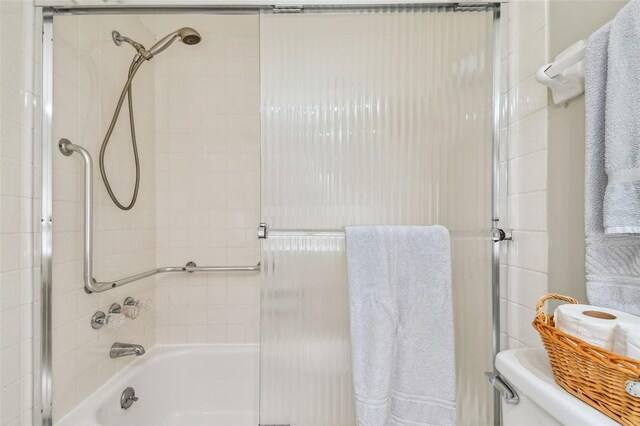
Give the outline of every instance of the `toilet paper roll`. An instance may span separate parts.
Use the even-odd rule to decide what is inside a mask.
[[[572,304],[559,305],[555,312],[555,320],[556,326],[560,331],[578,338],[593,345],[613,352],[616,345],[616,328],[619,323],[624,320],[628,320],[631,315],[620,311],[588,305]]]
[[[640,317],[634,316],[632,319],[627,318],[619,322],[616,327],[615,334],[614,352],[627,357],[640,360]]]

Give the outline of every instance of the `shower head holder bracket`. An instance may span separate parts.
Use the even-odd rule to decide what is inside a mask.
[[[122,40],[120,39],[121,35],[118,31],[114,30],[113,32],[112,30],[112,38],[114,42],[117,46],[121,46],[122,44]]]

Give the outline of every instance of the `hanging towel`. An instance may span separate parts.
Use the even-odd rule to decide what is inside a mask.
[[[640,233],[640,0],[632,0],[620,11],[611,23],[609,39],[605,121],[605,167],[608,178],[604,201],[604,226],[606,234]]]
[[[586,268],[587,293],[590,304],[616,309],[640,315],[640,237],[621,234],[605,233],[605,193],[608,189],[609,180],[605,165],[605,137],[608,117],[607,100],[611,95],[608,88],[610,81],[608,77],[609,66],[610,34],[613,24],[607,24],[588,39],[585,60],[586,125],[585,200]],[[612,213],[609,202],[607,212]]]
[[[456,418],[455,391],[455,360],[451,286],[451,261],[449,235],[447,229],[441,226],[417,227],[381,226],[377,227],[346,227],[350,303],[353,371],[358,424],[363,426],[454,425]]]

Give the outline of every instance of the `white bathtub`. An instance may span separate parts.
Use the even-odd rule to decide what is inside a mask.
[[[123,369],[57,423],[61,426],[80,425],[132,425],[140,426],[147,425],[223,425],[258,425],[258,415],[259,345],[158,345]],[[138,399],[127,411],[120,407],[120,396],[126,387],[134,387]]]

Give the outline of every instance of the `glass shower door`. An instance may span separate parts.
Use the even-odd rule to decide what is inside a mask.
[[[492,90],[492,48],[493,14],[489,11],[457,11],[444,7],[386,8],[261,15],[262,218],[273,231],[263,243],[263,277],[261,293],[261,351],[260,424],[337,426],[355,424],[351,368],[348,289],[343,228],[348,225],[444,225],[451,231],[452,243],[458,403],[459,424],[491,424],[492,389],[482,381],[482,372],[492,369],[491,326],[491,274]]]

